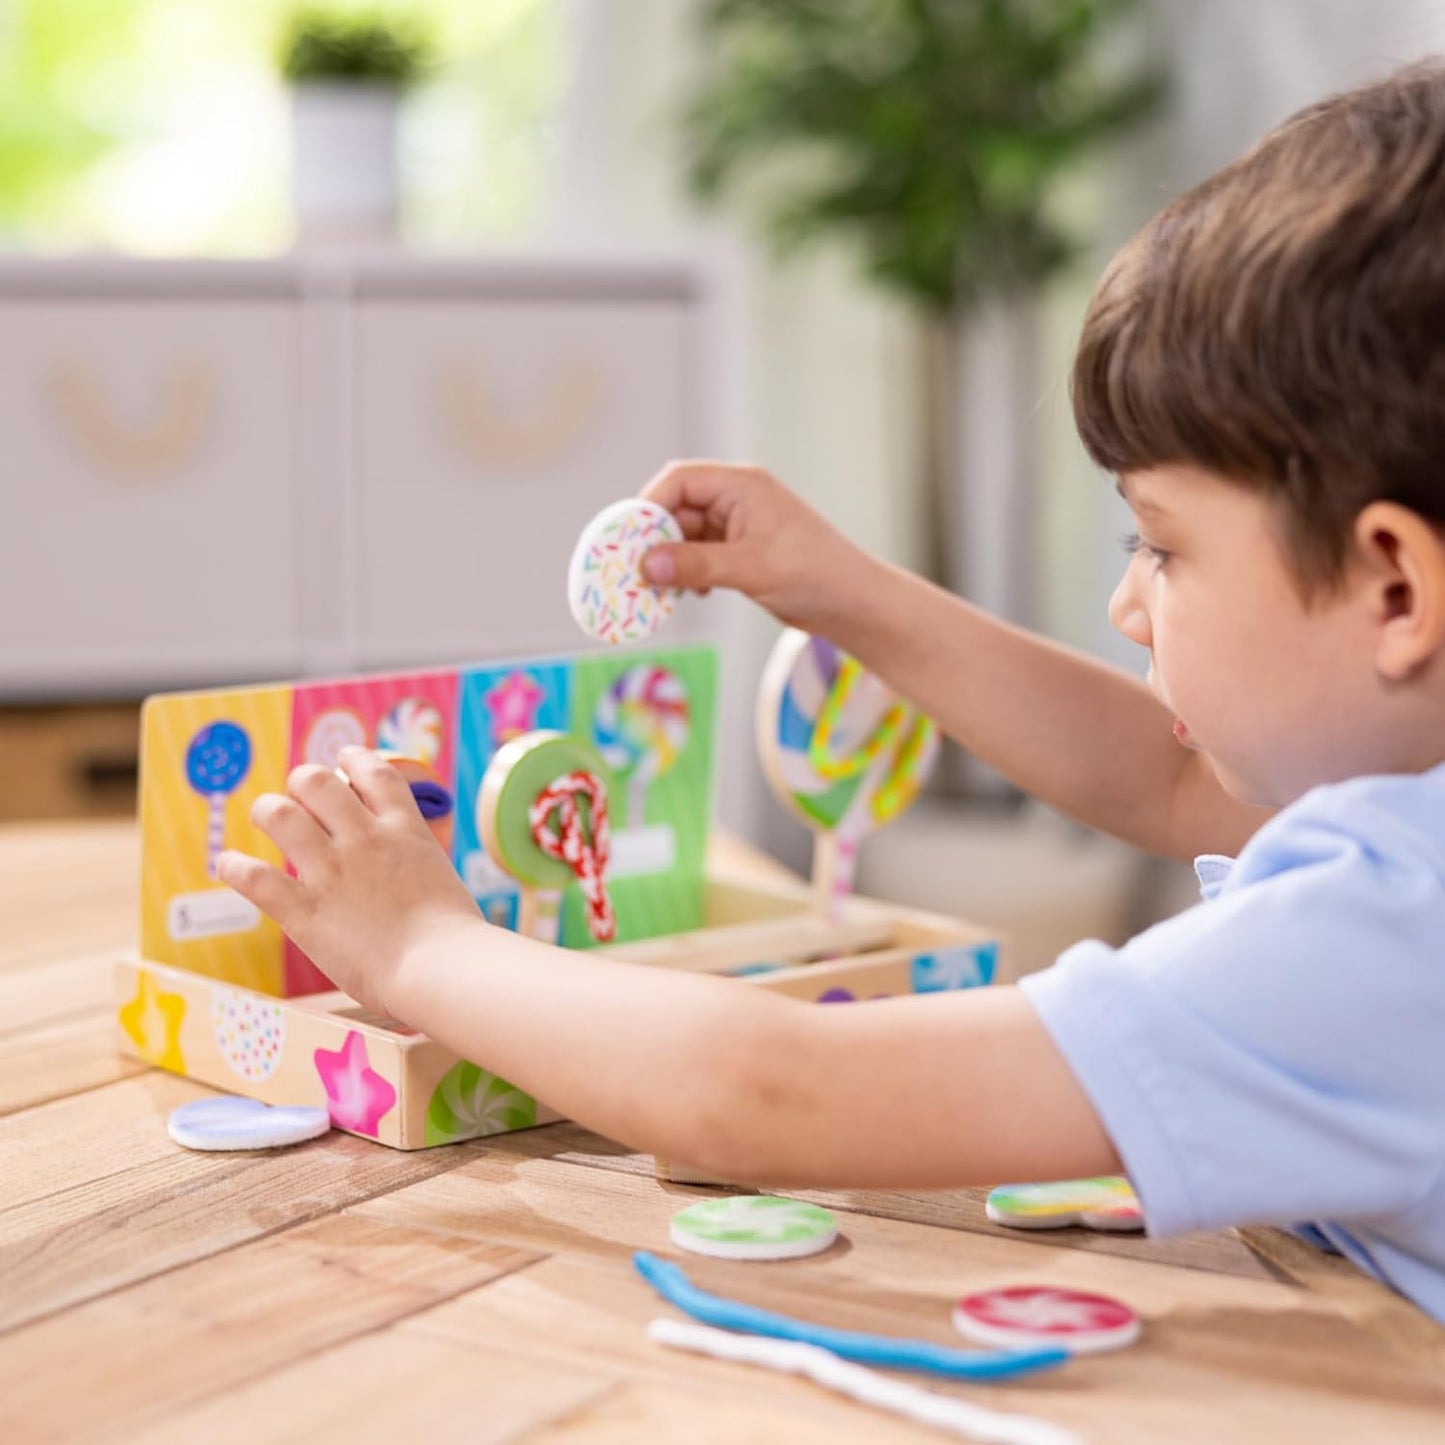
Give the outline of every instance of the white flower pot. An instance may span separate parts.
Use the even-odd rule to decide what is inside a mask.
[[[293,166],[292,192],[298,239],[303,242],[381,242],[396,238],[398,214],[397,122],[400,96],[394,87],[379,84],[306,82],[295,87],[292,99]]]

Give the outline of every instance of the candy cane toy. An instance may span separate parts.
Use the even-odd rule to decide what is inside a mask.
[[[485,850],[522,888],[518,932],[553,943],[558,939],[562,891],[568,882],[577,881],[583,894],[589,931],[601,943],[615,937],[616,923],[605,882],[610,855],[610,832],[606,769],[595,748],[583,740],[561,732],[536,731],[513,740],[497,752],[485,773],[475,809],[479,833]]]
[[[827,916],[836,918],[852,888],[859,845],[866,833],[897,818],[916,798],[938,751],[935,725],[829,641],[790,629],[777,643],[764,672],[757,713],[757,741],[765,774],[779,801],[817,833],[814,860],[814,885]]]

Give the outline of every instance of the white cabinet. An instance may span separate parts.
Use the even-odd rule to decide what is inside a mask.
[[[713,278],[693,262],[463,259],[294,260],[265,262],[0,261],[0,699],[80,696],[576,647],[580,641],[565,607],[565,567],[579,527],[602,505],[636,490],[666,459],[727,448],[716,422],[723,370]],[[717,631],[696,608],[684,608],[674,637]]]
[[[296,588],[296,307],[285,299],[23,298],[0,299],[0,680],[68,691],[78,675],[112,688],[144,675],[159,678],[295,665],[302,652]]]

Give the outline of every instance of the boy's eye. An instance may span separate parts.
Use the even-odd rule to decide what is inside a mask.
[[[1143,540],[1138,533],[1126,533],[1121,536],[1120,541],[1126,553],[1131,556],[1141,552],[1154,561],[1156,569],[1162,568],[1169,559],[1170,553]]]

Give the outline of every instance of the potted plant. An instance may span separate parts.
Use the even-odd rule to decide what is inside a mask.
[[[701,81],[684,114],[690,183],[704,200],[741,189],[781,251],[840,237],[854,244],[872,281],[909,301],[919,313],[929,376],[932,515],[924,518],[934,576],[1024,623],[1032,557],[1028,420],[1039,394],[1031,342],[1034,320],[1030,297],[1075,256],[1081,242],[1057,217],[1054,183],[1088,152],[1153,112],[1162,94],[1160,76],[1137,64],[1118,72],[1118,29],[1138,0],[706,0],[702,8]],[[969,354],[983,350],[984,364],[968,377]],[[981,485],[1003,508],[978,505]],[[1114,45],[1114,66],[1102,63],[1106,43]]]
[[[292,86],[293,196],[298,234],[303,241],[360,241],[389,239],[395,235],[398,215],[397,125],[401,94],[425,72],[429,48],[416,33],[372,19],[349,19],[321,12],[303,12],[293,20],[281,51],[281,71]]]

